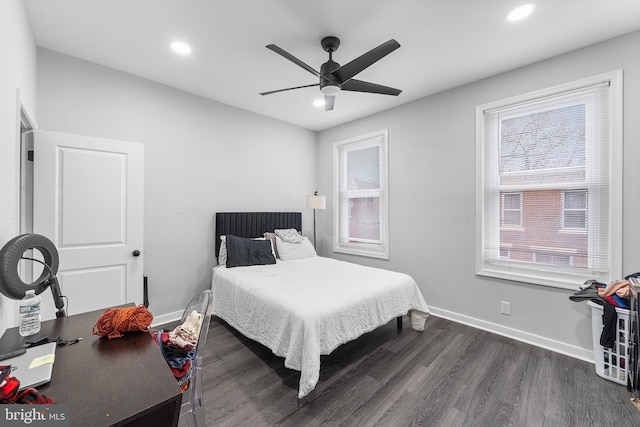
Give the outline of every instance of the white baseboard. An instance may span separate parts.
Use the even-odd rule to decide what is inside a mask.
[[[508,327],[446,310],[435,307],[429,306],[432,315],[443,318],[500,335],[546,349],[578,359],[595,364],[593,350],[579,347],[571,345],[544,337]]]
[[[151,326],[155,328],[162,325],[173,322],[181,320],[183,314],[183,310],[174,312],[162,315],[156,317],[154,316]]]

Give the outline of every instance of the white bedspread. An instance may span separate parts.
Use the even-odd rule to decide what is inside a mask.
[[[429,311],[428,307],[415,281],[408,275],[381,269],[373,268],[322,257],[314,257],[297,260],[279,261],[273,265],[227,268],[223,266],[216,267],[213,272],[212,286],[214,307],[213,312],[246,336],[268,347],[278,356],[285,358],[285,367],[301,372],[298,397],[302,398],[313,390],[318,382],[320,369],[320,356],[330,354],[335,348],[385,324],[395,317],[411,312],[414,316],[411,323],[414,329],[422,330]]]

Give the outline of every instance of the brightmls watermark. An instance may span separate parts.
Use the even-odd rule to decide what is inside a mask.
[[[26,404],[16,404],[12,405],[2,404],[0,407],[0,426],[12,426],[69,427],[69,413],[68,406],[59,404],[51,405],[36,404],[32,405]]]

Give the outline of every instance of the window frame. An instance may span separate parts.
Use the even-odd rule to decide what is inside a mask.
[[[621,277],[622,266],[622,150],[623,74],[622,70],[615,70],[610,72],[485,104],[476,106],[476,275],[573,290],[586,280],[593,279],[608,283]],[[608,262],[604,269],[561,269],[536,264],[537,268],[504,258],[499,257],[499,247],[494,250],[497,254],[493,254],[491,249],[485,249],[488,241],[500,241],[487,235],[497,228],[492,226],[489,211],[500,220],[501,212],[498,206],[492,207],[490,205],[499,203],[500,198],[492,193],[493,189],[485,188],[485,161],[490,152],[497,149],[488,147],[489,142],[485,142],[485,112],[538,100],[544,100],[556,97],[602,83],[609,83],[611,125],[610,132],[611,137],[608,181],[609,201],[603,206],[595,206],[597,202],[587,187],[587,220],[592,221],[591,209],[608,209],[609,247]],[[577,229],[565,229],[570,232]],[[560,189],[571,190],[574,188]]]
[[[389,259],[389,212],[388,157],[388,129],[384,129],[334,143],[333,175],[334,177],[333,206],[334,231],[333,236],[333,252],[385,259]],[[344,237],[344,230],[348,228],[348,206],[345,200],[359,197],[380,197],[380,238],[377,242],[364,239],[353,239],[347,242]],[[346,156],[349,152],[378,146],[379,152],[379,175],[380,185],[379,189],[355,190],[347,190],[345,177],[347,170]]]

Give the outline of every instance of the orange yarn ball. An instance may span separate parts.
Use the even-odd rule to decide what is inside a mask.
[[[93,335],[107,336],[109,339],[121,337],[124,333],[141,331],[148,332],[154,316],[142,305],[136,307],[122,308],[115,308],[107,309],[100,317],[93,328]]]

